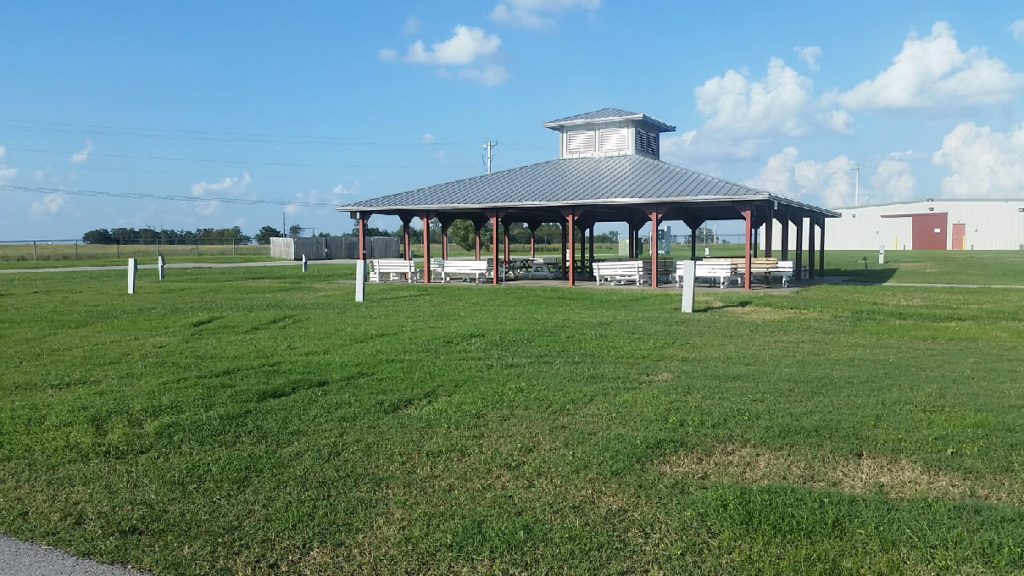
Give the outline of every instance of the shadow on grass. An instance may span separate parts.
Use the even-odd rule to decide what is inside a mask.
[[[375,296],[371,299],[377,301],[386,301],[399,299],[416,298],[423,298],[428,295],[425,293],[412,293],[408,294],[395,295],[381,296]]]
[[[847,282],[858,282],[883,284],[891,280],[898,270],[897,268],[877,268],[868,270],[843,268],[839,269],[829,270],[826,275],[845,276]]]
[[[741,301],[736,303],[728,304],[724,304],[716,306],[709,306],[704,308],[698,309],[694,308],[694,313],[705,313],[713,311],[728,309],[740,308],[744,308],[748,306],[753,302],[749,301]]]

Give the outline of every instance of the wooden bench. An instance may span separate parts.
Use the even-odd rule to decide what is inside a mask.
[[[477,260],[444,260],[442,264],[441,274],[443,283],[450,281],[452,277],[461,277],[467,281],[471,278],[478,283],[487,278],[491,272],[490,267],[487,261]]]
[[[374,259],[369,261],[369,280],[372,282],[380,282],[390,280],[404,280],[411,283],[417,278],[417,272],[413,260],[391,259]]]
[[[702,278],[713,280],[717,278],[720,288],[725,288],[730,278],[735,275],[733,264],[729,262],[713,261],[705,259],[701,260],[695,262],[695,280]],[[681,286],[683,281],[683,266],[684,260],[677,263],[676,275],[677,277],[677,286]]]
[[[642,285],[644,281],[644,270],[642,261],[605,261],[605,262],[593,262],[593,272],[599,287],[603,278],[607,282],[618,282],[623,283],[628,281],[633,282],[638,286]]]
[[[770,284],[770,272],[778,267],[778,260],[773,257],[760,257],[758,258],[751,258],[751,273],[752,277],[759,276],[763,277],[766,284]],[[740,257],[738,258],[706,258],[701,262],[727,262],[732,265],[732,275],[744,276],[746,272],[746,263],[745,258]]]

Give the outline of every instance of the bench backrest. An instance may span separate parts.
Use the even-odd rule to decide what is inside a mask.
[[[385,273],[390,272],[408,272],[415,266],[412,260],[390,259],[377,259],[371,261],[376,271]]]
[[[794,270],[794,261],[790,260],[783,260],[778,262],[775,268],[775,271],[782,272],[788,272],[792,273]]]
[[[608,261],[604,262],[594,262],[593,265],[595,273],[605,274],[628,273],[639,273],[642,269],[642,262],[638,261]]]
[[[478,261],[462,260],[447,260],[443,262],[443,270],[446,272],[463,273],[476,272],[487,272],[489,268],[488,262],[482,260]]]

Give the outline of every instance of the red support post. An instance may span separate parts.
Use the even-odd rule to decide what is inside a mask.
[[[403,239],[404,255],[404,259],[409,260],[411,257],[410,227],[410,221],[403,217]]]
[[[492,267],[492,285],[498,285],[500,266],[499,262],[498,225],[499,224],[497,212],[495,212],[491,219],[492,225],[492,250],[493,254]]]
[[[504,257],[504,262],[507,263],[510,258],[510,248],[509,231],[509,227],[507,223],[503,223],[503,235]]]
[[[360,212],[358,220],[358,252],[357,259],[361,260],[365,259],[365,230],[368,217],[364,217]]]
[[[423,215],[421,218],[423,226],[423,258],[424,263],[423,284],[430,284],[431,269],[430,268],[430,253],[429,230],[429,215]]]

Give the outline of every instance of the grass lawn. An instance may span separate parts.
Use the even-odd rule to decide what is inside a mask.
[[[531,573],[802,574],[1017,574],[1024,571],[1024,363],[1024,290],[827,284],[798,291],[700,290],[695,314],[681,315],[678,291],[517,286],[368,285],[366,303],[353,303],[352,265],[313,266],[303,275],[294,267],[171,270],[163,283],[144,273],[133,296],[126,295],[124,271],[0,275],[0,532],[106,562],[125,563],[159,574]],[[992,283],[1020,283],[1020,265],[988,252],[947,265],[939,275],[905,270],[894,251],[892,279],[921,277],[943,282],[978,282],[976,273],[1017,266],[1017,279],[996,276]],[[864,267],[853,253],[826,267]]]

